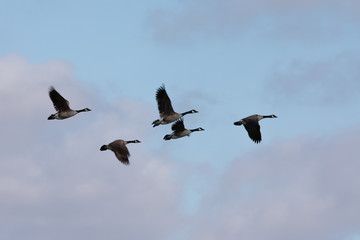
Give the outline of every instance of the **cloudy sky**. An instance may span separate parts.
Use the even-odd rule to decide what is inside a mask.
[[[360,44],[360,3],[356,0],[214,0],[92,1],[74,0],[50,1],[38,0],[20,1],[0,0],[0,239],[40,240],[87,239],[215,240],[219,239],[274,240],[360,240]],[[181,112],[196,108],[200,113],[185,116],[184,122],[187,128],[203,127],[206,131],[193,133],[191,137],[164,142],[163,136],[171,132],[170,125],[151,128],[151,122],[158,118],[155,91],[164,83],[175,110]],[[48,96],[49,86],[54,86],[70,103],[73,109],[89,108],[93,110],[62,121],[48,121],[47,117],[55,111]],[[278,119],[266,119],[261,122],[263,141],[259,144],[252,143],[243,127],[234,126],[233,122],[255,113],[277,115]],[[131,166],[122,165],[110,151],[100,152],[100,146],[116,139],[139,139],[142,143],[129,145]]]

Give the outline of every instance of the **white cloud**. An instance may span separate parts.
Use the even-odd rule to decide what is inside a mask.
[[[291,63],[290,65],[283,70],[279,70],[272,78],[266,86],[266,90],[274,93],[273,95],[276,100],[283,102],[285,100],[291,102],[299,102],[314,105],[330,105],[346,103],[358,98],[358,90],[360,87],[360,83],[358,80],[360,77],[360,60],[356,54],[357,53],[344,53],[335,56],[324,61],[312,63],[308,63],[296,61]]]
[[[32,64],[17,55],[0,58],[1,85],[0,94],[2,103],[0,111],[1,117],[0,124],[2,132],[0,144],[4,150],[0,152],[0,189],[1,197],[0,238],[5,239],[54,239],[67,239],[78,238],[97,239],[101,238],[112,239],[144,239],[150,235],[157,239],[164,239],[182,217],[178,215],[179,187],[173,176],[174,165],[166,157],[166,153],[154,154],[146,150],[146,142],[149,138],[152,117],[146,104],[129,99],[117,99],[114,103],[103,102],[98,94],[90,95],[91,86],[81,86],[74,76],[72,67],[64,62],[55,61],[39,64]],[[93,110],[63,121],[48,121],[47,117],[55,111],[48,95],[48,88],[52,85],[69,100],[73,108],[89,107]],[[118,161],[112,152],[100,152],[100,146],[119,138],[140,140],[144,143],[129,145],[131,166],[125,166]],[[141,112],[143,118],[138,118]]]
[[[359,134],[360,129],[358,128],[344,133],[325,138],[306,136],[296,139],[276,142],[264,149],[257,150],[239,158],[235,162],[223,176],[215,190],[210,192],[204,199],[202,211],[196,220],[199,224],[194,227],[196,233],[190,239],[264,239],[345,239],[351,237],[360,226],[359,209],[360,195],[358,191],[360,178],[357,172],[360,166],[358,146],[360,142]]]
[[[257,150],[240,155],[220,176],[213,166],[204,161],[197,165],[190,165],[191,158],[182,163],[173,160],[177,152],[168,152],[164,146],[152,147],[155,133],[150,124],[154,117],[147,104],[130,99],[119,98],[111,102],[104,101],[92,90],[93,86],[83,86],[77,81],[69,64],[61,62],[32,64],[17,56],[0,58],[0,68],[8,72],[2,75],[1,96],[8,106],[0,109],[2,116],[0,124],[2,130],[0,160],[0,212],[0,239],[100,239],[166,239],[180,237],[187,239],[311,239],[346,239],[355,236],[360,220],[358,215],[360,195],[356,190],[359,186],[359,175],[358,146],[360,142],[360,128],[355,128],[343,133],[321,138],[312,136],[278,141],[268,145],[258,145]],[[54,111],[47,93],[49,85],[57,86],[74,106],[93,108],[93,112],[83,113],[64,121],[47,121],[47,116]],[[112,152],[100,152],[100,146],[116,138],[139,139],[143,143],[129,145],[131,166],[125,166],[117,160]],[[32,96],[25,101],[16,101],[25,94]],[[193,199],[183,191],[189,191],[198,198]],[[52,71],[45,71],[50,63]],[[31,82],[24,82],[25,75]],[[193,155],[201,156],[201,150]],[[23,85],[25,90],[17,91]],[[205,151],[212,151],[207,145]],[[191,185],[192,178],[197,183]]]

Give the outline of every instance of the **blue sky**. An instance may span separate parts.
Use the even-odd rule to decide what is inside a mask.
[[[16,1],[0,0],[0,112],[1,116],[0,187],[1,198],[0,237],[6,239],[64,239],[68,238],[106,239],[255,239],[358,239],[360,235],[359,203],[359,173],[360,73],[360,4],[354,0],[308,0],[304,1],[266,0],[246,1],[242,0],[144,1]],[[187,115],[184,119],[187,128],[203,127],[206,131],[195,133],[190,137],[164,142],[163,136],[171,132],[170,125],[151,128],[151,122],[159,117],[154,94],[161,83],[165,85],[176,111],[199,110],[198,114]],[[54,86],[70,103],[74,109],[88,107],[94,110],[63,121],[46,121],[47,116],[55,112],[47,93],[50,86]],[[261,120],[263,142],[255,145],[248,137],[243,127],[234,127],[233,122],[255,113],[276,115],[280,118]],[[142,144],[128,145],[131,155],[129,168],[120,164],[111,152],[99,152],[100,146],[116,139],[140,139]]]

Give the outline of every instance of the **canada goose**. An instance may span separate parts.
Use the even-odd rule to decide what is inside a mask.
[[[273,115],[261,115],[255,114],[242,119],[240,121],[234,122],[234,125],[244,125],[244,126],[247,131],[249,136],[255,143],[259,143],[261,140],[261,135],[259,121],[264,118],[277,118],[277,116]]]
[[[107,145],[103,145],[100,149],[101,151],[110,150],[114,152],[116,156],[119,161],[126,165],[129,165],[130,163],[128,158],[130,155],[130,154],[127,147],[126,148],[126,144],[131,143],[140,143],[140,141],[138,140],[126,141],[119,139],[121,140],[116,140],[112,142]]]
[[[197,131],[204,131],[204,129],[200,127],[195,129],[189,129],[191,130],[185,129],[184,124],[182,119],[179,119],[173,124],[171,128],[173,131],[171,134],[165,135],[163,139],[166,140],[175,139],[180,138],[186,136],[190,136],[191,133]]]
[[[172,122],[187,114],[193,113],[197,113],[199,111],[193,110],[195,109],[186,112],[180,113],[175,112],[173,109],[170,99],[168,95],[163,84],[161,87],[157,89],[156,96],[157,103],[160,116],[160,119],[155,120],[152,124],[153,124],[153,128],[161,124],[167,124]]]
[[[52,114],[48,117],[48,120],[58,119],[60,120],[68,118],[73,116],[80,112],[84,112],[91,111],[89,108],[85,108],[80,110],[72,110],[69,106],[69,102],[57,92],[54,88],[55,87],[50,87],[49,94],[51,100],[52,100],[54,107],[57,112],[58,113]]]

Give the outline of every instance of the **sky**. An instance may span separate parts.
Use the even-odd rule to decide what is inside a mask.
[[[36,0],[20,1],[0,0],[0,238],[36,240],[55,239],[88,239],[215,240],[220,239],[275,240],[360,240],[360,235],[360,106],[360,2],[355,0],[225,0],[82,1],[59,0],[52,1]],[[198,113],[184,116],[185,126],[190,129],[201,127],[206,130],[180,139],[164,141],[163,136],[171,132],[171,124],[152,128],[151,123],[159,117],[155,96],[156,91],[164,83],[176,112],[196,109]],[[92,110],[65,120],[48,121],[47,117],[56,112],[48,95],[49,86],[54,86],[69,102],[73,110],[87,107]],[[244,128],[232,123],[253,114],[278,115],[277,119],[261,120],[262,143],[256,144],[250,140]],[[142,143],[127,145],[131,154],[129,166],[122,165],[111,151],[101,152],[99,147],[116,139],[132,140],[137,139]]]

